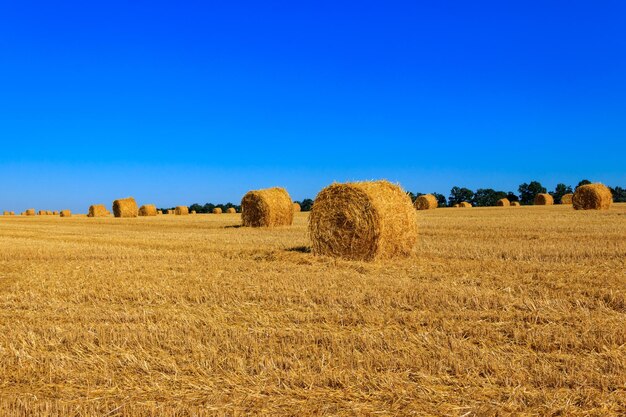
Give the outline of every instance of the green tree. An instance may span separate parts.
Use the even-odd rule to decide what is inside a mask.
[[[432,194],[435,196],[438,202],[438,206],[441,207],[446,207],[446,197],[442,194],[438,194],[440,193],[433,192]]]
[[[588,179],[584,179],[580,181],[576,187],[577,188],[583,185],[586,185],[591,184],[591,181],[587,180]]]
[[[573,192],[571,186],[568,186],[562,183],[558,183],[553,192],[550,192],[554,199],[555,203],[560,203],[563,196],[563,195],[568,194]]]
[[[532,204],[537,194],[546,193],[546,188],[542,186],[540,182],[536,181],[531,181],[529,184],[525,183],[521,184],[518,189],[520,196],[520,202],[525,205]]]
[[[479,189],[475,192],[473,200],[474,205],[479,206],[495,206],[498,200],[506,197],[508,193],[501,191],[497,191],[493,189],[488,188],[486,189]]]
[[[299,203],[301,207],[301,211],[310,211],[313,205],[314,200],[308,198],[297,203]]]
[[[454,206],[452,205],[458,204],[464,201],[469,202],[473,201],[474,193],[470,189],[454,186],[451,190],[448,198],[449,206]]]
[[[613,188],[609,187],[613,195],[613,201],[617,203],[618,202],[626,202],[626,189],[618,186]]]
[[[510,202],[519,201],[519,197],[512,192],[508,192],[506,196],[506,197]]]

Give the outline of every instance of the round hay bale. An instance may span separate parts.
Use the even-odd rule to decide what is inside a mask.
[[[417,210],[425,210],[434,209],[438,207],[438,203],[437,199],[433,194],[429,194],[419,196],[415,201],[414,205]]]
[[[316,197],[309,217],[309,233],[312,243],[312,253],[319,255],[326,255],[354,260],[363,260],[367,261],[407,256],[413,252],[418,236],[417,215],[410,198],[399,185],[383,180],[379,181],[333,184],[323,189]]]
[[[9,216],[10,215],[8,211],[4,211],[3,214],[5,216]]]
[[[162,210],[157,210],[157,215],[162,215],[163,214]]]
[[[157,211],[156,206],[151,204],[146,204],[148,205],[143,205],[139,208],[138,215],[141,216],[155,216],[157,215]]]
[[[223,212],[221,208],[217,207],[216,207],[212,209],[212,213],[215,214],[222,214],[222,212]]]
[[[47,215],[53,215],[53,212],[48,210],[47,213]]]
[[[460,206],[460,204],[456,203],[458,204],[454,204],[453,207],[455,208],[459,208]]]
[[[59,211],[53,211],[53,215],[59,215]]]
[[[228,208],[226,211],[226,213],[231,213],[229,214],[236,213],[236,209],[232,207]]]
[[[187,206],[177,206],[174,211],[174,214],[177,215],[187,215],[189,214],[189,210]]]
[[[600,183],[595,183],[593,184],[583,185],[578,187],[575,192],[572,201],[574,210],[605,210],[609,209],[613,201],[613,197],[609,188]]]
[[[60,217],[71,217],[71,211],[69,210],[61,210],[60,213]]]
[[[242,210],[242,222],[243,226],[256,227],[271,227],[287,225],[291,225],[293,221],[293,204],[291,198],[285,188],[275,187],[266,189],[250,191],[244,195],[241,202]]]
[[[167,212],[168,215],[172,215],[174,214],[174,210],[172,209],[168,209]]]
[[[561,204],[573,204],[573,198],[574,194],[570,193],[566,194],[564,194],[561,198]]]
[[[24,211],[24,215],[27,216],[34,216],[36,215],[35,210],[36,209],[28,209]]]
[[[192,210],[190,213],[190,214],[195,215],[197,213],[196,210]]]
[[[467,202],[461,202],[460,204],[459,202],[459,207],[464,208],[470,208],[472,207],[471,203]]]
[[[108,215],[108,211],[104,205],[91,205],[88,210],[87,218],[88,217],[104,217]]]
[[[115,217],[138,217],[138,207],[136,202],[133,197],[127,197],[129,198],[120,199],[113,201],[113,212]]]
[[[294,202],[293,205],[293,209],[294,213],[297,212],[301,212],[301,207],[299,203]]]
[[[502,198],[497,201],[496,206],[503,207],[507,207],[511,205],[510,201],[506,198]]]
[[[517,207],[521,206],[520,202],[518,201],[514,201],[510,203],[511,205],[512,206]]]
[[[38,213],[38,215],[47,215],[47,211],[43,210],[39,210]]]
[[[553,205],[554,203],[553,197],[549,194],[545,193],[540,193],[539,195],[538,193],[534,200],[534,205]]]
[[[15,216],[15,212],[14,211],[10,211],[10,215],[13,216]]]

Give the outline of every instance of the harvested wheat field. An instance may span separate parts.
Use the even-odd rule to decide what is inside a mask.
[[[313,256],[307,236],[308,213],[295,213],[293,226],[266,228],[240,227],[240,216],[163,216],[130,218],[96,217],[0,217],[0,416],[76,416],[329,415],[418,415],[475,416],[510,415],[617,416],[626,413],[626,204],[613,204],[608,211],[577,211],[568,206],[520,207],[513,211],[494,208],[419,210],[419,236],[413,256],[387,261],[363,262]]]

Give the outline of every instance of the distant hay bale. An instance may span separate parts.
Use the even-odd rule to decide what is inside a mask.
[[[10,211],[10,215],[13,216],[15,216],[15,212],[14,211]]]
[[[573,208],[577,210],[605,210],[609,209],[613,201],[613,197],[609,188],[600,183],[595,183],[593,184],[583,185],[578,187],[575,192],[572,200]]]
[[[187,215],[189,214],[189,210],[187,206],[177,206],[174,211],[174,214],[177,215]]]
[[[299,203],[294,202],[293,205],[293,209],[294,213],[297,212],[301,212],[301,207]]]
[[[229,214],[236,213],[236,209],[232,207],[228,208],[226,211],[226,213],[231,213]]]
[[[278,226],[291,225],[293,221],[293,204],[291,198],[285,188],[275,187],[266,189],[250,191],[244,195],[241,202],[242,210],[242,222],[243,226],[256,227],[273,227]]]
[[[38,213],[38,215],[47,215],[47,211],[43,210],[39,210]]]
[[[553,205],[554,203],[553,197],[549,194],[545,193],[539,193],[541,194],[537,194],[534,200],[534,205]]]
[[[156,206],[151,204],[146,204],[148,205],[143,205],[139,208],[138,215],[141,216],[155,216],[157,215],[157,211]]]
[[[157,213],[157,215],[162,215],[163,214],[162,210],[158,210]]]
[[[48,210],[46,213],[48,215],[53,215],[53,212]]]
[[[214,207],[216,208],[213,208],[212,213],[215,214],[222,214],[222,209],[218,207]]]
[[[573,204],[573,198],[574,194],[570,193],[566,194],[564,194],[561,198],[561,204]]]
[[[456,203],[458,204],[454,204],[453,207],[455,208],[459,208],[460,206],[460,204]]]
[[[91,205],[88,210],[87,218],[88,217],[104,217],[108,215],[108,211],[104,205]]]
[[[138,207],[136,202],[133,197],[129,197],[122,199],[118,199],[113,202],[113,210],[114,216],[118,218],[123,217],[138,217]]]
[[[4,211],[3,214],[4,216],[8,216],[11,214],[7,211]]]
[[[438,207],[438,203],[437,199],[433,194],[429,194],[419,196],[415,201],[414,205],[417,210],[424,210],[435,209]]]
[[[309,217],[309,233],[312,244],[312,253],[319,255],[326,255],[354,260],[363,260],[367,261],[407,256],[412,254],[418,237],[417,214],[410,198],[400,186],[386,180],[348,183],[335,183],[323,189],[316,197]]]
[[[167,212],[168,215],[172,215],[174,214],[174,210],[172,209],[168,209]]]
[[[507,207],[511,205],[510,201],[506,198],[502,198],[497,201],[496,206],[503,207]]]
[[[190,213],[190,214],[195,215],[196,214],[196,210],[192,210]]]
[[[61,210],[60,213],[60,217],[71,217],[71,211],[69,210]]]
[[[470,208],[472,207],[471,203],[467,202],[461,202],[460,204],[459,202],[459,207],[464,208]]]
[[[28,209],[24,211],[24,215],[27,216],[33,216],[37,215],[35,213],[35,209]]]
[[[521,206],[520,202],[518,201],[514,201],[510,203],[511,205],[512,206],[517,207]]]
[[[59,215],[59,211],[53,211],[53,215]]]

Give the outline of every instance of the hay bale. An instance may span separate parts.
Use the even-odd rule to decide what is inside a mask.
[[[46,214],[49,215],[53,215],[53,212],[48,210],[47,212],[46,210]]]
[[[193,215],[197,214],[196,210],[193,210],[189,213]]]
[[[613,197],[609,188],[600,183],[595,183],[579,186],[576,190],[572,200],[573,208],[577,210],[605,210],[609,209],[613,201]]]
[[[570,193],[566,194],[564,194],[561,198],[561,204],[573,204],[573,198],[574,194]]]
[[[143,205],[139,208],[138,215],[141,216],[155,216],[157,215],[157,211],[156,206],[151,204],[146,204],[148,205]]]
[[[172,215],[174,214],[174,210],[172,209],[168,209],[167,212],[168,215]]]
[[[7,211],[4,211],[3,214],[4,216],[8,216],[11,214]]]
[[[133,197],[129,197],[122,199],[118,199],[113,202],[113,212],[115,217],[138,217],[138,207],[136,202]]]
[[[187,206],[177,206],[174,211],[174,214],[177,215],[187,215],[189,214],[189,210]]]
[[[455,208],[459,208],[460,206],[460,204],[456,203],[458,204],[454,204],[453,207]]]
[[[43,215],[47,215],[47,211],[43,210],[39,210],[38,213],[38,215],[42,216]]]
[[[538,193],[534,200],[534,205],[553,205],[554,203],[553,197],[549,194],[545,193],[540,193],[539,195]]]
[[[299,203],[294,202],[293,205],[293,209],[294,213],[297,212],[301,212],[301,207]]]
[[[291,225],[293,221],[293,204],[291,198],[285,188],[275,187],[266,189],[250,191],[244,195],[241,202],[242,210],[242,222],[243,226],[256,227],[271,227],[287,225]]]
[[[236,213],[236,209],[232,207],[231,207],[227,209],[226,212],[227,213]]]
[[[71,211],[69,210],[61,210],[60,213],[60,217],[71,217]]]
[[[427,195],[422,195],[417,198],[414,203],[414,207],[418,210],[424,210],[435,209],[438,207],[438,203],[437,199],[434,195],[430,194],[425,194]]]
[[[464,208],[470,208],[472,207],[471,203],[467,202],[461,202],[460,204],[459,202],[459,207]]]
[[[399,185],[383,180],[378,181],[347,183],[342,184],[336,183],[325,188],[316,196],[309,220],[309,233],[312,243],[312,253],[319,255],[326,255],[354,260],[363,260],[367,261],[407,256],[413,252],[418,237],[417,228],[417,215],[410,198]]]
[[[53,211],[53,215],[59,215],[59,211]]]
[[[215,214],[222,214],[222,209],[218,207],[214,208],[213,207],[212,213]]]
[[[157,215],[162,215],[163,214],[162,210],[158,210],[157,213]]]
[[[87,218],[88,217],[104,217],[108,215],[108,211],[104,205],[91,205],[88,210]]]
[[[506,198],[502,198],[497,201],[496,206],[503,207],[507,207],[511,205],[510,201]]]
[[[517,207],[521,206],[520,202],[518,201],[514,201],[510,203],[511,205],[512,206]]]
[[[23,214],[26,216],[34,216],[36,215],[35,210],[36,209],[29,209],[25,210]]]

